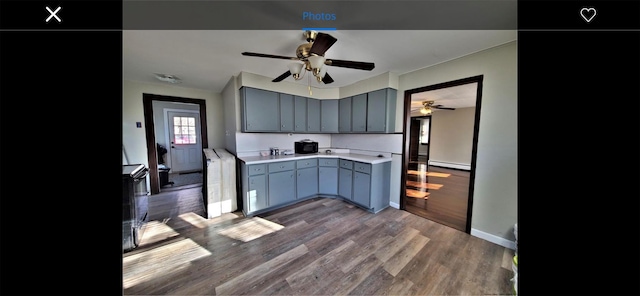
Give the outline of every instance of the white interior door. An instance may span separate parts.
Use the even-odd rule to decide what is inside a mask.
[[[174,173],[196,171],[202,170],[202,154],[201,131],[199,113],[195,112],[190,112],[168,111],[170,151],[171,165],[171,172]]]

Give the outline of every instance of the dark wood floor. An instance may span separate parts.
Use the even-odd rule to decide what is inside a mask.
[[[150,206],[151,221],[146,224],[139,248],[123,255],[123,295],[316,295],[509,295],[513,293],[511,263],[513,251],[446,226],[391,207],[376,214],[371,214],[338,199],[316,198],[285,208],[249,218],[237,212],[210,219],[203,218],[195,205],[192,212],[187,209],[200,200],[197,191],[176,196],[178,204],[185,203],[176,210],[161,209],[172,205],[166,196],[153,200]]]
[[[405,196],[405,209],[410,212],[417,215],[462,231],[466,230],[470,171],[457,170],[439,167],[429,166],[427,170],[426,166],[410,165],[409,170],[415,172],[407,174],[407,196]],[[424,174],[425,171],[433,174]],[[417,175],[415,171],[419,172]]]

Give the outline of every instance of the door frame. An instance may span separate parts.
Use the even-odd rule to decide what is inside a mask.
[[[409,154],[410,137],[407,133],[410,131],[411,117],[411,95],[417,93],[467,84],[472,83],[477,83],[475,112],[471,162],[470,170],[469,189],[465,232],[469,234],[471,230],[471,224],[476,165],[479,126],[482,96],[482,89],[483,75],[479,75],[470,77],[407,90],[404,93],[404,114],[403,137],[403,154],[400,193],[400,210],[406,210],[405,202],[406,194],[407,169],[410,161]],[[430,145],[432,139],[430,138]]]
[[[420,116],[416,116],[410,117],[410,120],[415,120],[421,121],[426,118],[429,118],[429,133],[427,137],[428,137],[429,140],[431,136],[431,123],[432,125],[431,115],[424,115]],[[417,143],[418,149],[418,161],[419,159],[419,153],[421,145],[423,145],[418,135]],[[430,147],[428,143],[427,146],[427,166],[430,152]],[[411,145],[413,138],[410,134],[409,141],[409,145]],[[421,122],[419,129],[421,132],[422,126]],[[410,126],[412,125],[411,121],[410,122]]]
[[[148,162],[151,195],[158,194],[161,190],[159,178],[155,132],[153,108],[153,101],[175,102],[196,104],[199,105],[201,132],[201,136],[199,140],[201,141],[203,149],[208,148],[208,144],[206,118],[206,105],[204,99],[196,99],[180,97],[143,93],[143,108],[145,128]],[[203,165],[205,162],[203,159]]]

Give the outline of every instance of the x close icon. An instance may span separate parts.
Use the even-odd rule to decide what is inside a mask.
[[[47,5],[46,9],[50,14],[46,19],[45,21],[48,23],[52,18],[55,18],[58,22],[59,23],[61,22],[61,18],[56,15],[61,9],[61,7],[60,6],[55,9],[55,11],[52,11]]]

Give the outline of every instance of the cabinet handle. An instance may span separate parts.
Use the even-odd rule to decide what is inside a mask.
[[[281,166],[280,168],[285,168],[285,166]]]
[[[283,127],[285,127],[284,123],[282,126]]]

